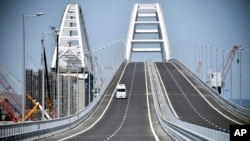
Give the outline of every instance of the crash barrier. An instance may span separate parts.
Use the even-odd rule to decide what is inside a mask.
[[[177,60],[173,59],[169,61],[174,64],[179,69],[187,75],[188,75],[192,76],[197,84],[203,87],[208,93],[212,94],[212,95],[216,100],[217,101],[227,109],[236,115],[244,119],[249,122],[250,122],[250,110],[246,108],[240,106],[227,99],[226,99],[214,89],[211,87],[210,87],[198,77],[192,72],[188,69],[180,62]]]
[[[76,126],[87,119],[96,108],[102,99],[105,93],[105,92],[119,68],[122,64],[122,62],[115,68],[114,69],[112,74],[111,74],[98,95],[96,97],[86,108],[75,114],[71,115],[70,116],[57,119],[48,120],[42,121],[35,121],[20,123],[8,124],[4,125],[0,125],[0,140],[34,140],[47,137],[53,135],[57,134],[75,127]]]
[[[222,141],[229,140],[229,134],[225,132],[220,131],[211,129],[204,127],[188,123],[180,120],[175,117],[169,107],[169,104],[164,95],[161,84],[160,83],[160,77],[159,73],[155,64],[151,62],[147,62],[146,65],[147,63],[148,74],[150,78],[150,85],[151,87],[154,104],[154,105],[158,119],[163,129],[175,140],[211,140]]]

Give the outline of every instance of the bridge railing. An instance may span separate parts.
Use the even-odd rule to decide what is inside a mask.
[[[147,66],[150,78],[150,86],[151,86],[154,105],[157,115],[161,125],[165,131],[171,135],[174,139],[179,140],[213,140],[222,141],[229,140],[229,134],[224,132],[203,127],[185,122],[178,119],[174,116],[168,105],[169,105],[168,101],[166,101],[162,88],[161,83],[160,85],[159,73],[156,66],[151,62],[147,62]]]
[[[208,91],[216,100],[226,108],[232,112],[236,115],[239,116],[244,119],[248,121],[250,121],[250,110],[240,106],[227,99],[219,94],[218,93],[217,91],[210,87],[197,76],[192,72],[188,69],[180,62],[177,60],[173,59],[169,61],[173,63],[177,66],[177,67],[188,75],[190,75],[194,78],[196,82]]]
[[[211,77],[213,72],[222,72],[223,68],[226,64],[227,57],[232,51],[233,46],[223,47],[216,47],[198,43],[189,41],[180,40],[176,40],[171,42],[171,58],[179,61],[198,78],[211,87],[210,85],[212,77]],[[250,50],[245,46],[241,46],[237,51],[233,60],[230,66],[230,69],[223,83],[223,87],[221,89],[221,96],[243,107],[247,107],[249,110],[249,105],[245,104],[244,99],[247,95],[249,91],[249,86],[244,84],[249,83],[249,77],[250,67],[247,66],[249,60],[248,58],[250,54]]]
[[[115,62],[108,61],[108,58],[103,64],[107,63],[108,64],[113,66],[111,70],[106,73],[105,74],[105,80],[100,90],[100,92],[92,102],[85,108],[79,112],[69,116],[57,119],[41,121],[33,121],[21,123],[8,124],[4,125],[0,125],[0,140],[34,140],[54,135],[70,129],[76,126],[80,123],[86,120],[96,108],[103,97],[104,94],[112,79],[121,65],[124,61],[124,57],[122,56],[118,56],[121,58],[117,58]],[[118,47],[121,48],[120,51],[122,51],[124,47],[124,45],[123,41],[116,41],[111,44],[109,44],[107,48],[105,47],[102,49],[110,49],[113,45],[116,52]],[[117,46],[117,44],[120,44],[121,46]]]

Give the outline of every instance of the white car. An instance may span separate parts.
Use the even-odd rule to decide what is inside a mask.
[[[126,92],[126,88],[125,84],[118,84],[116,88],[116,96],[117,100],[119,98],[125,98],[126,100],[127,96]]]

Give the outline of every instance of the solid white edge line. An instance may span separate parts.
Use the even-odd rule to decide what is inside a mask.
[[[104,115],[109,107],[114,95],[115,91],[116,90],[114,90],[108,104],[103,112],[99,118],[90,126],[84,130],[83,130],[80,132],[74,134],[70,136],[63,138],[57,141],[63,141],[67,139],[71,138],[85,132],[90,129],[96,124],[98,123],[96,122],[100,122],[99,121]],[[126,69],[128,63],[126,63],[126,65],[123,71],[121,76],[118,81],[118,85]]]
[[[179,117],[175,111],[168,96],[167,92],[161,77],[161,74],[160,74],[158,69],[155,63],[153,64],[156,66],[156,70],[158,74],[159,77],[160,75],[159,79],[160,77],[160,81],[162,85],[166,96],[169,104],[170,104],[171,109],[173,112],[175,116],[175,117],[179,119]]]
[[[150,110],[149,101],[149,97],[148,99],[149,95],[148,92],[147,77],[146,66],[144,62],[145,77],[146,91],[147,96],[147,100],[148,114],[149,121],[151,130],[153,134],[156,141],[159,141],[159,139],[156,133],[155,132],[152,122]]]
[[[212,105],[201,93],[190,81],[191,80],[187,79],[187,77],[177,68],[175,64],[171,63],[182,75],[193,87],[201,96],[213,109],[226,118],[238,124],[242,125],[243,124],[239,122],[234,120],[229,117],[225,115]]]

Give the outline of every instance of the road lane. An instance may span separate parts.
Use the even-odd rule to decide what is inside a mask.
[[[165,87],[167,91],[168,96],[173,106],[175,111],[181,120],[206,127],[211,128],[218,130],[223,130],[227,132],[229,132],[229,125],[232,124],[238,124],[227,118],[213,108],[205,101],[197,90],[197,89],[193,87],[174,65],[170,63],[156,63],[158,69],[162,78]],[[237,120],[241,122],[243,121],[241,120],[231,114],[233,119]],[[221,107],[217,109],[225,109]],[[208,95],[205,97],[209,97]]]
[[[116,86],[121,77],[123,72],[126,67],[126,63],[123,63],[115,75],[112,81],[106,91],[105,94],[100,103],[93,113],[90,116],[87,120],[80,124],[76,127],[71,129],[71,130],[66,131],[53,136],[49,136],[48,134],[49,137],[40,140],[48,141],[63,140],[67,140],[65,139],[70,138],[76,136],[82,132],[84,132],[87,130],[92,129],[91,126],[94,126],[96,122],[101,122],[97,120],[100,118],[101,118],[102,114],[104,114],[105,109],[109,107],[108,106],[109,102],[113,99],[111,99]],[[94,137],[89,136],[88,138],[90,139]],[[94,138],[96,138],[95,135]]]
[[[87,131],[72,138],[68,139],[72,141],[75,140],[90,140],[94,141],[107,140],[111,140],[128,141],[126,140],[135,141],[141,140],[146,141],[153,141],[154,137],[150,128],[147,109],[145,77],[144,67],[144,63],[129,63],[127,66],[122,78],[121,78],[120,82],[126,85],[128,97],[127,99],[117,99],[113,98],[109,108],[102,118],[94,127]]]
[[[62,140],[73,141],[80,140],[103,141],[113,140],[126,141],[141,141],[139,140],[148,141],[155,141],[155,136],[152,132],[153,129],[150,128],[149,114],[148,111],[151,111],[151,119],[153,120],[152,127],[157,129],[154,129],[160,140],[173,140],[162,130],[155,113],[150,87],[149,90],[149,107],[147,101],[147,90],[145,74],[146,74],[145,69],[144,63],[128,63],[127,65],[123,64],[116,74],[103,99],[98,107],[89,119],[77,127],[63,133],[48,138],[42,139],[47,141],[58,140]],[[117,83],[122,83],[126,85],[128,97],[127,99],[117,99],[113,96]],[[108,107],[106,112],[102,115],[108,104],[110,100],[110,104]],[[100,119],[97,123],[98,117]],[[122,72],[125,67],[124,73]]]
[[[146,90],[145,74],[144,67],[144,63],[130,63],[127,67],[134,66],[136,70],[131,69],[130,71],[124,73],[126,77],[122,78],[120,83],[125,83],[128,88],[127,91],[130,95],[128,100],[130,100],[129,104],[129,108],[127,113],[127,117],[125,122],[123,126],[114,138],[114,140],[127,140],[132,140],[136,141],[141,140],[145,141],[146,140],[154,140],[154,138],[152,132],[150,128],[147,109]],[[131,76],[132,74],[132,81],[128,80],[127,76]]]

